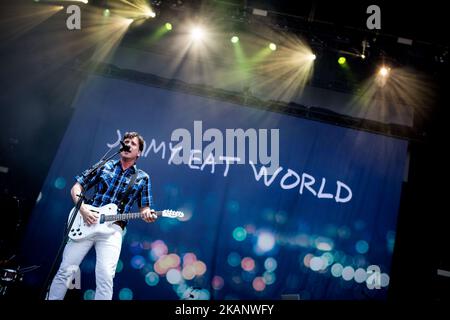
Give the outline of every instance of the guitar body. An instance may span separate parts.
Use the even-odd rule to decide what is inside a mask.
[[[122,220],[127,220],[140,218],[143,216],[139,213],[118,214],[118,208],[116,204],[111,203],[100,207],[96,207],[89,205],[85,205],[88,209],[98,214],[99,218],[96,224],[88,225],[85,222],[80,212],[78,211],[73,224],[68,235],[70,239],[77,241],[93,237],[97,235],[106,235],[114,233],[116,230],[111,226],[115,221]],[[180,211],[166,210],[153,212],[158,216],[161,216],[169,218],[180,218],[184,217],[184,213]],[[75,211],[74,207],[69,214],[68,222],[70,223],[71,218]]]
[[[69,233],[69,238],[73,240],[80,240],[89,238],[101,234],[105,235],[114,233],[116,230],[110,226],[115,222],[113,221],[106,221],[106,216],[116,215],[118,209],[116,204],[112,203],[101,207],[97,207],[86,205],[90,210],[95,212],[99,214],[99,218],[96,224],[88,225],[85,223],[83,218],[80,212],[78,211],[71,229]],[[70,220],[76,208],[74,208],[70,211],[68,222]]]

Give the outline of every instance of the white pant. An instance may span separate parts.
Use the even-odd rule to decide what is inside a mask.
[[[72,281],[74,268],[78,267],[90,249],[95,245],[96,257],[96,269],[95,267],[96,283],[95,300],[111,300],[113,293],[113,280],[121,250],[122,238],[122,230],[120,226],[114,224],[111,226],[117,230],[111,235],[102,235],[79,241],[75,241],[69,240],[65,247],[61,264],[52,282],[48,296],[48,300],[63,300],[69,285]]]

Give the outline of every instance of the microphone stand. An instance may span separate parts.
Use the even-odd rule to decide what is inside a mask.
[[[82,190],[78,196],[79,198],[75,206],[75,209],[68,224],[66,222],[67,228],[66,226],[64,237],[61,243],[56,256],[53,262],[49,273],[48,274],[42,290],[41,295],[44,300],[47,300],[51,284],[51,281],[55,273],[57,264],[62,254],[66,244],[69,238],[69,233],[75,220],[75,218],[83,202],[86,198],[85,193],[95,185],[93,185],[86,191],[84,184]],[[118,154],[125,150],[128,151],[130,147],[126,146],[121,140],[122,147],[112,155],[106,158],[105,158],[107,154],[112,150],[110,149],[102,158],[102,159],[95,164],[82,175],[89,179],[92,178],[97,172],[104,164]]]

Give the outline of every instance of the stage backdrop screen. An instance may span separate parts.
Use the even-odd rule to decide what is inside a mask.
[[[41,266],[38,270],[28,273],[25,280],[38,286],[43,284],[63,236],[65,222],[73,204],[69,193],[76,176],[97,162],[109,150],[116,151],[125,132],[138,131],[145,138],[145,147],[137,163],[151,178],[153,209],[183,211],[184,217],[177,219],[161,217],[154,223],[146,223],[140,219],[129,221],[124,236],[122,250],[114,282],[114,299],[347,299],[385,299],[387,294],[403,175],[407,152],[407,142],[399,139],[337,126],[179,91],[146,86],[127,81],[91,76],[82,87],[74,103],[75,111],[41,191],[30,221],[23,252],[30,263]],[[81,264],[81,292],[84,299],[92,299],[95,288],[95,255],[93,249]]]

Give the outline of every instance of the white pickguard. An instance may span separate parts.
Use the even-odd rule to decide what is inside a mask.
[[[73,240],[80,240],[92,237],[96,235],[104,234],[105,235],[115,233],[115,229],[111,227],[114,221],[121,220],[127,220],[141,218],[141,213],[118,214],[117,209],[117,205],[113,204],[109,204],[101,207],[97,207],[86,205],[91,211],[98,213],[99,217],[97,224],[87,225],[79,211],[76,216],[73,224],[69,232],[69,238]],[[167,210],[154,212],[159,216],[174,218],[184,217],[184,213],[179,211]],[[69,222],[76,208],[71,209],[68,220]]]

